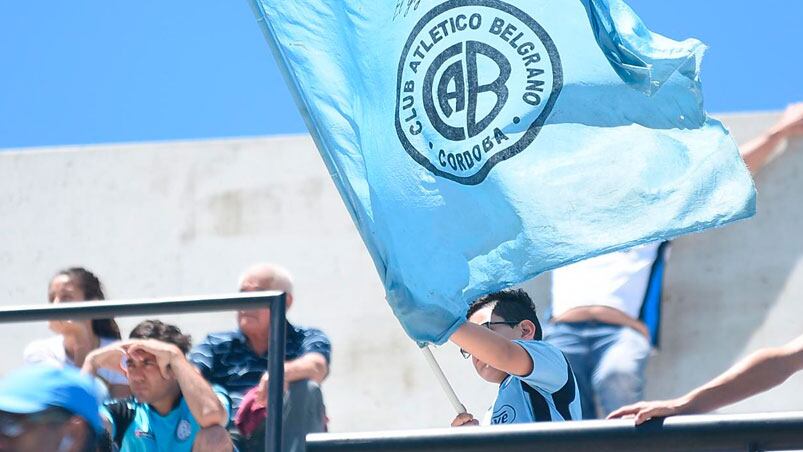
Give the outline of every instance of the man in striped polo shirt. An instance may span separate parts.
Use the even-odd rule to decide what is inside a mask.
[[[266,413],[268,377],[267,373],[269,341],[270,313],[268,309],[237,312],[237,328],[229,331],[210,334],[191,351],[189,358],[207,380],[226,389],[232,400],[233,412],[237,414],[234,419],[239,431],[235,431],[235,440],[242,449],[247,449],[247,440],[259,443],[264,432],[264,418]],[[324,431],[326,419],[320,384],[328,376],[331,351],[331,344],[327,336],[319,329],[302,327],[287,322],[284,379],[289,388],[285,401],[284,436],[285,451],[303,450],[305,434]],[[278,265],[263,263],[250,268],[240,277],[239,288],[241,292],[279,290],[287,294],[287,310],[294,302],[292,277],[288,271]]]

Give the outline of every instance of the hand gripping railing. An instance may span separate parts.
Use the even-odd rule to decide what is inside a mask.
[[[655,419],[635,428],[632,420],[537,423],[487,427],[467,427],[389,432],[328,434],[312,434],[307,436],[307,452],[358,452],[362,451],[433,452],[457,451],[464,452],[495,451],[547,451],[551,452],[574,451],[612,452],[631,451],[728,451],[803,450],[803,412],[689,416]]]
[[[271,452],[281,452],[282,440],[282,418],[284,371],[286,310],[285,293],[269,291],[198,297],[180,297],[138,300],[75,302],[45,305],[25,306],[13,306],[0,308],[0,323],[16,323],[33,321],[94,319],[130,316],[151,316],[161,314],[175,314],[258,309],[267,307],[271,309],[270,339],[268,355],[269,387],[265,450]]]

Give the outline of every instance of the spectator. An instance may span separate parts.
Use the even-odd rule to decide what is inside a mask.
[[[190,359],[211,383],[223,386],[229,392],[236,413],[240,407],[246,393],[252,391],[249,397],[250,401],[237,418],[241,425],[262,427],[267,400],[267,355],[269,344],[270,310],[238,311],[237,318],[238,328],[232,331],[210,334],[190,352]],[[328,376],[331,345],[326,335],[318,329],[295,326],[287,322],[286,330],[285,381],[290,387],[285,402],[284,437],[285,450],[303,450],[306,433],[325,431],[325,410],[319,384]],[[240,292],[272,290],[284,291],[287,295],[286,305],[289,310],[294,301],[292,280],[290,274],[282,268],[271,264],[259,264],[246,271],[240,279]],[[264,431],[256,430],[257,443]],[[245,429],[244,436],[255,436]]]
[[[649,330],[639,318],[654,264],[659,257],[659,244],[653,243],[627,250],[603,255],[555,270],[552,275],[552,324],[546,329],[545,340],[563,351],[574,369],[579,385],[584,419],[598,418],[598,402],[603,415],[622,405],[639,399],[643,391],[644,380],[643,373],[651,348]]]
[[[650,402],[641,402],[620,408],[609,415],[609,419],[628,417],[634,417],[636,426],[652,418],[686,414],[705,413],[739,401],[772,388],[786,381],[789,377],[803,368],[803,336],[800,336],[782,347],[762,349],[750,355],[736,364],[727,371],[709,382],[676,399]]]
[[[654,266],[662,258],[657,242],[623,251],[607,254],[555,270],[552,275],[552,326],[546,330],[546,340],[561,349],[567,356],[577,377],[582,396],[583,413],[586,418],[604,417],[618,407],[633,403],[643,398],[644,372],[651,348],[650,333],[640,317]],[[773,154],[783,140],[789,137],[803,135],[803,102],[788,107],[780,120],[764,133],[742,146],[742,157],[754,177]]]
[[[30,364],[42,363],[59,367],[65,366],[80,369],[86,357],[92,350],[109,345],[121,338],[119,327],[114,319],[95,319],[97,320],[65,321],[49,321],[49,327],[57,336],[32,342],[25,349],[23,355],[25,363]],[[93,273],[81,267],[73,267],[58,272],[51,280],[48,291],[49,302],[56,304],[66,302],[98,300],[105,299],[101,283]],[[124,375],[116,371],[104,369],[98,375],[108,388],[113,398],[130,396],[127,380]]]
[[[103,413],[115,445],[125,451],[206,451],[223,452],[232,450],[232,442],[225,428],[229,421],[230,403],[226,394],[211,387],[185,357],[190,347],[190,337],[182,334],[177,327],[154,320],[146,320],[137,325],[130,335],[130,341],[116,343],[94,351],[87,358],[82,371],[94,375],[101,369],[120,371],[124,361],[133,396],[132,399],[105,402]]]
[[[98,397],[94,382],[72,368],[59,368],[43,365],[35,365],[18,370],[7,376],[0,384],[0,451],[53,452],[91,452],[97,449],[97,439],[104,429],[98,410]]]
[[[542,331],[532,301],[527,293],[520,289],[499,292],[485,296],[475,301],[470,307],[467,314],[468,322],[462,325],[449,339],[459,346],[465,357],[471,356],[476,372],[487,381],[499,385],[498,395],[485,423],[498,424],[575,420],[582,417],[577,384],[571,368],[565,356],[555,347],[542,341]],[[462,413],[453,420],[452,426],[478,425],[479,421],[469,413]]]

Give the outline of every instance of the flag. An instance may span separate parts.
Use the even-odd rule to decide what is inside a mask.
[[[329,171],[371,255],[386,290],[387,301],[409,336],[419,342],[442,343],[463,323],[468,304],[477,297],[526,280],[548,270],[603,253],[721,225],[754,214],[754,187],[733,140],[721,124],[704,113],[699,73],[705,46],[695,39],[678,42],[650,32],[626,4],[618,0],[251,0],[254,10]]]

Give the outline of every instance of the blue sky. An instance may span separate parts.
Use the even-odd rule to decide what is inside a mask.
[[[0,1],[0,148],[301,133],[305,128],[245,0],[138,0],[132,3],[113,0],[79,0],[48,2],[25,0]],[[743,0],[632,0],[628,2],[651,29],[676,39],[698,37],[710,46],[702,71],[706,106],[710,112],[781,109],[792,100],[803,100],[803,0],[766,0],[759,2]]]

